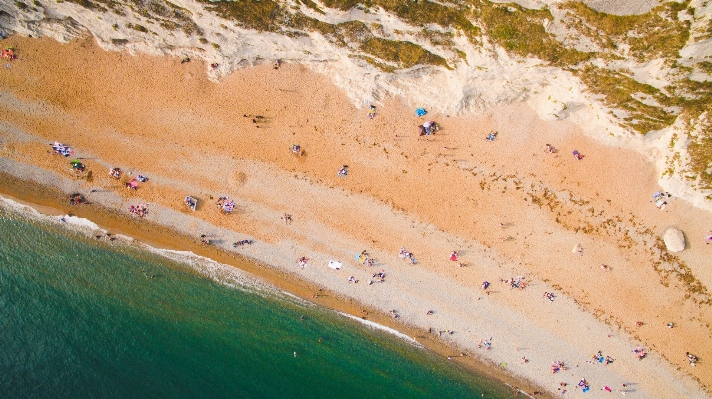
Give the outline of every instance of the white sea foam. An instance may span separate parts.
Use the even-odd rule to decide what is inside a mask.
[[[253,293],[257,293],[274,295],[279,292],[275,287],[261,280],[256,276],[232,266],[220,263],[209,258],[194,253],[190,251],[183,251],[163,249],[156,248],[145,244],[140,244],[141,248],[176,262],[190,266],[192,269],[216,282],[231,288],[245,290]]]
[[[23,204],[8,198],[0,196],[0,207],[6,210],[34,220],[53,223],[54,224],[61,224],[66,228],[75,232],[81,233],[88,236],[98,232],[106,233],[97,224],[87,219],[71,215],[57,216],[51,216],[43,214],[30,205]]]
[[[66,215],[64,216],[56,216],[59,220],[67,224],[80,229],[91,231],[103,231],[97,224],[93,222],[88,219],[70,215]]]
[[[340,312],[336,312],[340,315],[358,322],[370,328],[386,332],[415,346],[423,349],[423,346],[415,340],[407,335],[389,327],[376,323],[372,321],[363,319],[346,313]]]
[[[4,209],[25,215],[38,217],[43,215],[33,208],[31,206],[20,203],[6,197],[0,196],[0,207]]]

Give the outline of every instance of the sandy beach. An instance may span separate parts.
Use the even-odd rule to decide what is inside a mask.
[[[531,382],[525,389],[558,396],[561,381],[568,384],[566,397],[582,395],[575,385],[583,376],[596,396],[604,385],[635,398],[708,398],[712,381],[710,327],[711,247],[704,244],[704,233],[710,229],[710,214],[674,197],[663,210],[657,209],[650,196],[659,190],[654,162],[634,150],[603,145],[584,135],[578,126],[568,121],[542,121],[526,103],[515,103],[468,116],[453,116],[431,112],[421,119],[414,112],[419,105],[402,98],[386,98],[371,120],[328,80],[302,66],[285,63],[276,70],[269,64],[243,69],[216,82],[209,81],[204,63],[170,58],[102,51],[90,36],[67,44],[14,36],[6,40],[22,55],[0,74],[0,162],[4,174],[0,193],[81,216],[159,247],[188,250],[243,268],[303,298],[397,328],[440,353],[467,354],[452,360],[496,365],[503,374]],[[674,254],[666,251],[661,237],[669,226],[686,232],[687,250]],[[54,141],[68,144],[92,174],[74,172],[68,158],[48,153]],[[95,205],[69,207],[65,194],[80,191]],[[427,119],[442,126],[434,135],[419,137],[417,127]],[[235,211],[227,216],[214,205],[222,195],[236,201]],[[129,206],[148,202],[150,213],[145,220],[128,214]],[[151,178],[134,192],[123,185],[139,173]],[[365,250],[375,262],[373,267],[357,263],[353,256]],[[594,364],[591,356],[599,351],[615,360],[608,365]],[[502,281],[519,276],[528,283],[521,291]],[[414,266],[397,256],[403,246],[419,261]],[[26,188],[13,179],[30,180],[53,191]],[[182,204],[187,194],[200,200],[196,212]],[[125,173],[119,181],[110,177],[107,171],[118,166]],[[552,361],[563,361],[568,370],[550,373]],[[650,352],[640,361],[633,352],[638,346]],[[344,263],[336,272],[326,266],[331,259]],[[298,143],[305,155],[295,157],[289,147]],[[701,359],[693,368],[688,362],[686,351]],[[383,269],[385,282],[367,283]],[[232,248],[233,241],[254,240],[254,244]],[[313,299],[314,287],[325,289],[329,294]],[[557,155],[544,152],[547,143],[558,149]],[[341,166],[348,165],[347,177],[336,176]],[[210,246],[200,246],[200,234],[211,240]],[[296,262],[303,256],[310,259],[303,269]],[[484,139],[491,131],[499,132],[493,142]],[[571,155],[575,149],[585,156],[579,161]],[[449,260],[453,250],[460,254],[456,262]],[[554,293],[553,301],[542,297],[544,292]],[[387,316],[396,309],[398,320]]]

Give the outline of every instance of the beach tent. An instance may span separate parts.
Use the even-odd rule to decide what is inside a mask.
[[[685,250],[685,240],[683,232],[677,229],[670,228],[665,231],[663,238],[665,244],[668,251],[673,252],[679,252]]]
[[[334,270],[338,270],[342,267],[342,263],[337,261],[331,260],[330,260],[328,264],[328,267],[334,269]]]

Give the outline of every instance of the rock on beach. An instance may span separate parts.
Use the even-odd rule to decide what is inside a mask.
[[[673,252],[682,252],[685,248],[685,240],[683,232],[677,229],[673,228],[668,228],[665,232],[663,238],[665,244],[668,251]]]

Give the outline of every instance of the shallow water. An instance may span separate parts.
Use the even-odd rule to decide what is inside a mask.
[[[381,398],[480,397],[484,391],[489,398],[511,397],[511,392],[503,384],[476,376],[435,355],[384,332],[373,330],[326,309],[316,307],[245,278],[224,279],[193,264],[178,262],[126,245],[110,245],[46,222],[7,212],[0,214],[0,391],[3,397],[100,397],[123,398],[149,397],[234,398]]]

